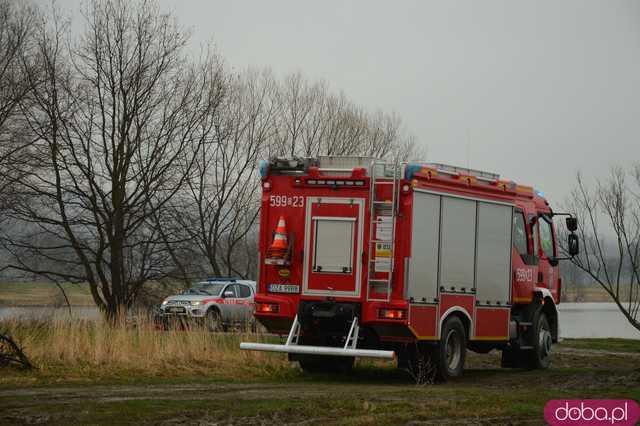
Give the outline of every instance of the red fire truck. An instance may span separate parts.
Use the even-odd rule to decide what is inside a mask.
[[[379,160],[356,157],[323,157],[299,159],[273,159],[261,163],[262,189],[260,228],[260,261],[255,316],[270,332],[288,336],[285,344],[241,343],[241,349],[285,352],[306,371],[350,370],[355,357],[397,358],[399,368],[410,367],[419,360],[428,360],[441,380],[462,375],[466,349],[484,353],[494,349],[501,350],[503,367],[545,368],[549,365],[551,345],[558,341],[561,282],[558,266],[559,256],[553,216],[566,215],[569,255],[578,254],[575,217],[553,211],[541,193],[492,173],[440,164],[390,164]]]

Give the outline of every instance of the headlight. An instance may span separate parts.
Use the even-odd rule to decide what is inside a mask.
[[[165,300],[162,302],[162,306],[166,305],[168,302],[169,301]]]
[[[198,306],[203,304],[203,302],[201,301],[191,301],[191,306]]]

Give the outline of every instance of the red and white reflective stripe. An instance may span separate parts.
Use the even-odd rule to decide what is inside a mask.
[[[224,304],[231,304],[248,305],[252,305],[255,303],[252,301],[247,300],[229,299],[217,298],[215,299],[205,299],[200,302],[203,304],[213,303]]]

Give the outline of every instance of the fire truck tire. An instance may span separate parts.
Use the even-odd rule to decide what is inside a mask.
[[[541,369],[545,369],[549,367],[550,363],[550,353],[552,340],[551,333],[551,328],[544,312],[540,309],[534,315],[533,326],[527,338],[527,342],[531,347],[531,349],[521,349],[517,347],[509,347],[502,350],[501,367],[506,368]]]
[[[462,376],[464,368],[467,342],[465,328],[461,320],[456,316],[450,316],[445,321],[442,328],[441,339],[439,344],[432,349],[431,359],[436,368],[436,376],[439,380],[444,381],[453,378]]]
[[[527,353],[526,368],[531,369],[545,369],[549,367],[551,354],[552,338],[551,328],[544,312],[539,308],[534,317],[533,327],[532,330],[533,334],[531,338],[533,349],[526,352]]]
[[[311,355],[302,355],[299,359],[300,366],[304,372],[309,373],[347,374],[352,371],[355,359],[354,357],[333,356]]]
[[[221,315],[217,309],[209,309],[206,314],[205,319],[205,324],[208,330],[212,332],[219,332],[224,330],[222,323]]]

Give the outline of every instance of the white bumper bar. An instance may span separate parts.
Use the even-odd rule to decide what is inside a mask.
[[[378,350],[356,349],[337,347],[311,346],[299,345],[282,345],[272,344],[250,343],[244,342],[240,344],[240,349],[262,351],[300,354],[319,355],[344,356],[364,357],[390,359],[393,359],[396,354],[392,351]]]
[[[315,355],[344,356],[363,357],[393,359],[395,355],[394,351],[359,349],[356,348],[359,334],[359,328],[357,316],[353,319],[350,330],[346,338],[344,347],[307,346],[298,344],[300,329],[300,325],[296,316],[294,320],[285,345],[244,342],[240,342],[240,349],[245,350],[250,350],[287,353]]]

